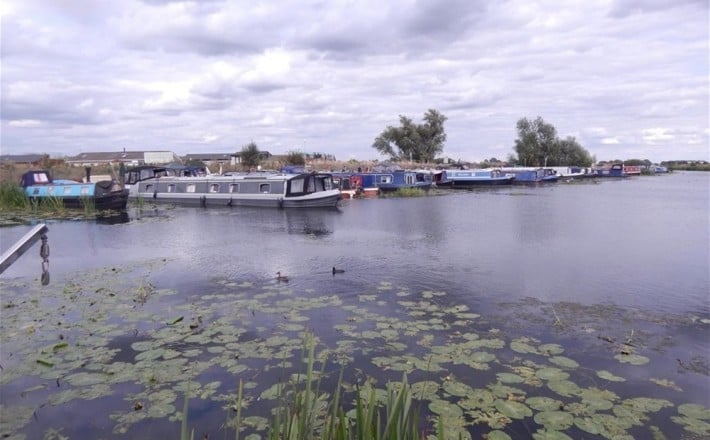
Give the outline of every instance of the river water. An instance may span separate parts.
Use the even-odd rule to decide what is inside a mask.
[[[145,380],[123,381],[97,398],[76,397],[68,403],[52,401],[51,373],[38,373],[12,354],[20,351],[8,334],[21,335],[31,319],[30,307],[24,320],[13,320],[25,307],[22,299],[36,296],[35,305],[52,296],[61,309],[68,291],[81,291],[71,300],[86,305],[98,291],[114,288],[135,306],[137,292],[146,292],[139,302],[151,317],[126,323],[125,315],[102,317],[99,321],[118,325],[102,345],[112,347],[111,357],[129,362],[134,357],[129,345],[159,332],[156,320],[184,315],[185,323],[199,315],[200,327],[230,317],[230,292],[239,292],[239,300],[252,301],[271,295],[285,295],[310,301],[301,318],[285,329],[278,320],[289,321],[278,300],[256,310],[268,311],[273,306],[276,314],[235,319],[254,340],[265,341],[268,336],[309,328],[326,347],[338,347],[341,340],[366,340],[362,333],[381,326],[363,323],[357,330],[346,326],[362,321],[358,307],[388,319],[407,322],[425,314],[414,304],[422,298],[438,305],[462,307],[481,317],[473,319],[477,335],[501,334],[506,347],[526,339],[564,345],[565,355],[594,370],[621,370],[629,377],[616,392],[620,403],[624,398],[645,396],[709,406],[708,335],[710,328],[710,173],[677,172],[667,175],[543,186],[436,192],[424,197],[347,200],[336,210],[202,209],[148,205],[130,208],[127,217],[111,222],[61,221],[49,223],[51,284],[39,288],[40,259],[33,248],[2,275],[2,380],[0,387],[4,419],[10,406],[33,407],[34,418],[18,427],[4,427],[7,432],[33,439],[55,429],[72,438],[148,438],[179,433],[179,422],[156,416],[128,421],[120,406],[140,398],[151,400]],[[191,422],[215,436],[224,415],[216,395],[234,393],[234,374],[211,365],[199,371],[201,387],[208,378],[220,383],[216,391],[191,406]],[[350,365],[377,376],[376,339],[366,348],[352,348]],[[624,339],[652,362],[635,366],[614,360]],[[89,311],[70,313],[63,311],[65,333],[79,338]],[[530,417],[502,428],[513,438],[525,438],[537,429]],[[4,251],[32,226],[28,225],[0,229],[1,247]],[[29,339],[40,334],[36,346],[45,348],[59,330],[35,323]],[[669,435],[688,432],[670,421],[672,415],[649,418]],[[402,330],[397,341],[419,354],[425,346]],[[277,379],[254,362],[247,372],[262,371],[259,391]],[[463,329],[424,327],[436,341]],[[492,429],[479,421],[464,428],[473,436]],[[449,366],[468,385],[486,385],[467,378],[471,373]],[[100,424],[77,421],[77,414],[91,415],[96,411]],[[182,397],[171,398],[173,414],[181,410]],[[81,369],[75,366],[56,372],[65,378]],[[289,277],[288,284],[275,281],[277,271]],[[120,328],[137,338],[120,341]],[[515,349],[501,364],[515,363]],[[566,433],[574,438],[582,432],[573,427]],[[626,430],[633,435],[646,435],[633,428]],[[332,274],[333,266],[346,272]],[[8,376],[13,367],[22,372]],[[424,377],[419,368],[410,373]]]

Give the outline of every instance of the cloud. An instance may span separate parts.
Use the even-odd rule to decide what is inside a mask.
[[[123,2],[8,0],[2,4],[2,153],[51,152],[73,154],[75,149],[149,148],[151,144],[183,153],[197,150],[232,151],[253,140],[266,150],[285,151],[301,146],[345,158],[352,156],[364,159],[378,157],[371,142],[388,125],[396,125],[400,114],[418,121],[429,107],[447,115],[445,154],[463,159],[504,158],[513,151],[517,119],[540,116],[556,127],[560,137],[573,136],[597,158],[649,155],[649,160],[708,158],[708,2],[666,0],[556,3],[550,0],[493,2],[471,1],[396,0],[391,2],[350,0],[287,2],[127,0]]]

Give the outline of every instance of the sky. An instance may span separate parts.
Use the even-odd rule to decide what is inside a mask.
[[[709,7],[708,0],[322,0],[266,1],[76,0],[4,0],[0,3],[1,35],[1,154],[45,153],[57,158],[86,152],[158,150],[181,154],[238,152],[252,141],[262,150],[279,155],[294,151],[332,154],[339,160],[385,160],[371,144],[387,126],[399,126],[400,115],[422,124],[424,113],[433,108],[446,116],[446,139],[441,156],[464,161],[506,158],[514,152],[517,120],[541,118],[555,127],[559,138],[573,137],[598,160],[641,158],[657,162],[668,160],[710,160]]]

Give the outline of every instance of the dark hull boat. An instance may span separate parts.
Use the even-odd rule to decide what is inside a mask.
[[[84,209],[92,207],[96,210],[102,211],[107,210],[114,210],[121,211],[126,209],[128,198],[128,190],[123,188],[118,181],[106,180],[95,182],[80,182],[63,179],[53,179],[49,171],[45,170],[29,170],[22,175],[21,184],[26,194],[31,201],[53,200],[61,202],[64,207],[71,209]]]

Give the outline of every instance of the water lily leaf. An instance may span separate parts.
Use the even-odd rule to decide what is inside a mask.
[[[613,357],[623,363],[627,363],[633,365],[643,365],[649,363],[649,358],[644,356],[631,353],[632,354],[618,354]]]
[[[546,355],[558,355],[564,352],[564,348],[561,345],[552,343],[547,343],[549,344],[544,344],[539,346],[538,349],[539,352]]]
[[[430,411],[434,412],[433,413],[443,417],[450,418],[461,417],[463,414],[463,410],[457,405],[455,405],[445,400],[432,400],[428,406]]]
[[[677,424],[681,425],[685,430],[700,436],[710,436],[710,423],[693,417],[681,416],[672,416],[671,420]]]
[[[559,411],[542,411],[534,415],[534,421],[540,425],[544,425],[547,430],[555,431],[566,430],[574,424],[574,419],[573,415],[567,412]]]
[[[577,384],[568,380],[552,380],[547,383],[548,388],[558,394],[567,397],[571,397],[578,394],[582,391]]]
[[[559,380],[565,380],[569,378],[569,373],[568,373],[561,369],[552,367],[546,367],[548,368],[543,368],[539,370],[535,373],[536,377],[541,379],[550,381]]]
[[[625,399],[622,404],[643,412],[656,412],[660,411],[663,407],[672,407],[673,405],[670,401],[663,399],[650,398],[642,397],[635,398]]]
[[[675,391],[682,392],[683,390],[671,380],[665,379],[653,378],[649,379],[649,380],[657,385],[675,390]]]
[[[601,433],[604,429],[602,425],[598,421],[591,417],[575,417],[574,422],[575,426],[584,431],[591,434],[596,435]]]
[[[539,354],[538,349],[526,343],[518,341],[510,341],[510,347],[513,351],[524,354]]]
[[[508,400],[498,399],[495,403],[495,408],[503,414],[512,419],[521,419],[532,416],[532,410],[524,404],[513,400]]]
[[[438,382],[432,381],[423,381],[411,384],[411,393],[414,398],[422,400],[434,400],[438,391],[440,387]]]
[[[533,409],[540,411],[547,411],[560,410],[563,406],[563,402],[559,400],[543,396],[537,396],[526,399],[525,403]]]
[[[503,372],[496,374],[498,381],[505,383],[523,383],[524,379],[520,376],[516,374]]]
[[[533,440],[573,440],[573,438],[564,433],[557,431],[540,430],[532,434]]]
[[[687,403],[679,405],[677,409],[678,413],[684,416],[697,419],[704,420],[710,420],[710,410],[702,405],[696,404]]]
[[[266,430],[269,426],[269,421],[267,418],[259,416],[248,416],[243,419],[244,426],[248,426],[258,431],[262,431]]]
[[[485,363],[494,361],[496,358],[496,356],[490,353],[486,352],[473,352],[469,357],[469,358],[472,362],[481,363]]]
[[[461,397],[469,396],[474,392],[473,388],[468,385],[458,381],[454,380],[448,380],[443,382],[443,387],[444,391],[451,395]]]
[[[597,376],[603,379],[614,382],[622,382],[626,381],[626,379],[622,377],[617,376],[608,371],[604,370],[597,371]]]
[[[490,391],[485,389],[474,389],[472,394],[463,399],[458,402],[459,406],[466,409],[475,409],[477,408],[485,410],[490,408],[494,406],[496,400],[496,396]]]
[[[550,362],[562,367],[574,369],[579,367],[578,363],[572,359],[562,356],[553,356],[548,359]]]
[[[503,431],[497,430],[493,430],[488,433],[487,438],[489,440],[512,440],[512,439],[508,434]]]

